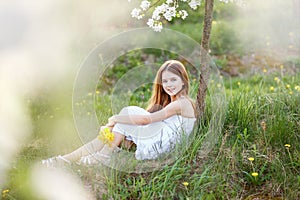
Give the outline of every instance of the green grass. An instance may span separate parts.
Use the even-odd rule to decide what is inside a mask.
[[[201,128],[194,136],[190,147],[182,149],[182,155],[171,164],[165,166],[160,170],[152,172],[138,174],[132,173],[130,174],[107,168],[101,171],[99,176],[99,168],[74,167],[74,171],[86,185],[90,185],[92,190],[98,199],[252,199],[256,198],[265,199],[300,199],[300,175],[300,91],[296,89],[300,82],[300,77],[288,75],[284,76],[274,74],[274,75],[263,75],[244,78],[238,78],[230,79],[223,77],[226,90],[228,105],[225,122],[222,131],[222,136],[207,157],[201,157],[199,153],[203,137],[207,130],[210,120],[211,112],[209,96],[207,100],[206,114],[201,123]],[[22,150],[15,163],[15,167],[9,171],[9,180],[4,189],[9,188],[9,192],[4,199],[34,199],[34,192],[29,192],[28,186],[21,187],[19,182],[26,183],[27,178],[27,172],[31,162],[50,155],[45,149],[47,143],[44,136],[35,135]],[[110,98],[98,95],[96,106],[97,113],[100,122],[104,123],[107,117],[111,114],[110,105]],[[134,105],[140,101],[138,97],[147,90],[137,91],[138,96],[130,99]],[[278,77],[281,81],[275,81],[273,77]],[[252,176],[252,172],[257,172],[258,176]],[[188,186],[184,186],[182,182],[188,182]],[[291,147],[285,147],[287,143]],[[251,156],[254,160],[250,161]]]

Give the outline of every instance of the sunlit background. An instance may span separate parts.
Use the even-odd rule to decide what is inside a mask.
[[[20,1],[15,0],[7,1],[0,1],[0,97],[0,185],[2,189],[10,179],[7,175],[7,171],[15,167],[15,160],[24,147],[44,146],[46,148],[40,153],[38,160],[45,155],[63,154],[82,144],[78,136],[74,125],[72,113],[72,96],[73,84],[81,62],[92,48],[102,41],[120,32],[147,25],[142,21],[138,22],[130,17],[130,12],[135,6],[135,1],[129,2],[125,0],[113,0],[109,1],[99,0],[85,1],[61,0],[52,0],[36,1],[32,0]],[[243,8],[238,8],[229,28],[235,31],[242,47],[244,52],[259,51],[267,51],[277,49],[280,56],[299,56],[300,37],[299,30],[299,17],[300,5],[299,1],[270,0],[264,1],[252,0]],[[34,168],[30,174],[39,174],[33,178],[32,185],[43,193],[43,188],[37,188],[42,183],[37,179],[43,176],[55,177],[49,183],[59,182],[58,176],[62,176],[60,171],[52,173],[44,169]],[[176,30],[184,20],[174,24]],[[213,26],[213,31],[216,26],[222,22],[214,21]],[[66,183],[74,178],[70,176],[65,177]],[[199,30],[195,27],[195,32],[191,36],[196,35]],[[47,138],[47,140],[38,140],[38,138]],[[172,28],[172,24],[165,27]],[[45,193],[41,195],[49,195]]]

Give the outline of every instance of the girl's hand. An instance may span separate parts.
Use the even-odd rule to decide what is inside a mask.
[[[112,127],[116,124],[115,119],[115,117],[113,116],[108,119],[108,124],[106,126]]]

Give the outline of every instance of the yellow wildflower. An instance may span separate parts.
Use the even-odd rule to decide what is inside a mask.
[[[257,172],[253,172],[251,175],[254,177],[258,176],[258,173]]]
[[[221,86],[221,84],[217,84],[217,87],[220,88]]]
[[[290,85],[288,84],[287,83],[286,88],[290,88]]]
[[[97,90],[96,89],[96,94],[99,94],[101,92]]]
[[[217,24],[217,21],[213,20],[212,22],[212,26],[213,25]]]
[[[5,198],[9,192],[9,189],[5,189],[7,190],[3,190],[2,193],[2,197]]]
[[[104,143],[107,144],[111,145],[111,144],[114,139],[114,135],[108,127],[105,127],[104,129],[99,132],[99,134],[98,139]]]
[[[266,67],[265,69],[264,67],[263,72],[266,73],[267,71]]]
[[[291,95],[294,93],[291,91],[288,93]]]
[[[290,144],[286,144],[284,145],[286,148],[290,148],[292,146]]]
[[[272,92],[273,92],[275,88],[272,86],[270,88],[271,93]]]
[[[253,160],[254,162],[254,158],[253,157],[249,157],[248,160],[252,162]]]
[[[237,84],[239,87],[241,83],[239,82],[237,82]]]
[[[189,185],[189,184],[190,183],[186,182],[181,183],[186,187]]]
[[[280,81],[281,80],[277,77],[275,77],[274,79],[278,84]]]
[[[280,69],[283,69],[284,67],[284,65],[280,65]]]
[[[295,90],[300,91],[300,86],[296,85],[298,86],[295,86]]]

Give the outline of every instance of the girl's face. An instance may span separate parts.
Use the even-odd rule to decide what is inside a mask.
[[[173,96],[180,92],[184,84],[180,76],[177,75],[169,71],[163,71],[162,74],[162,85],[164,90],[168,95]]]

